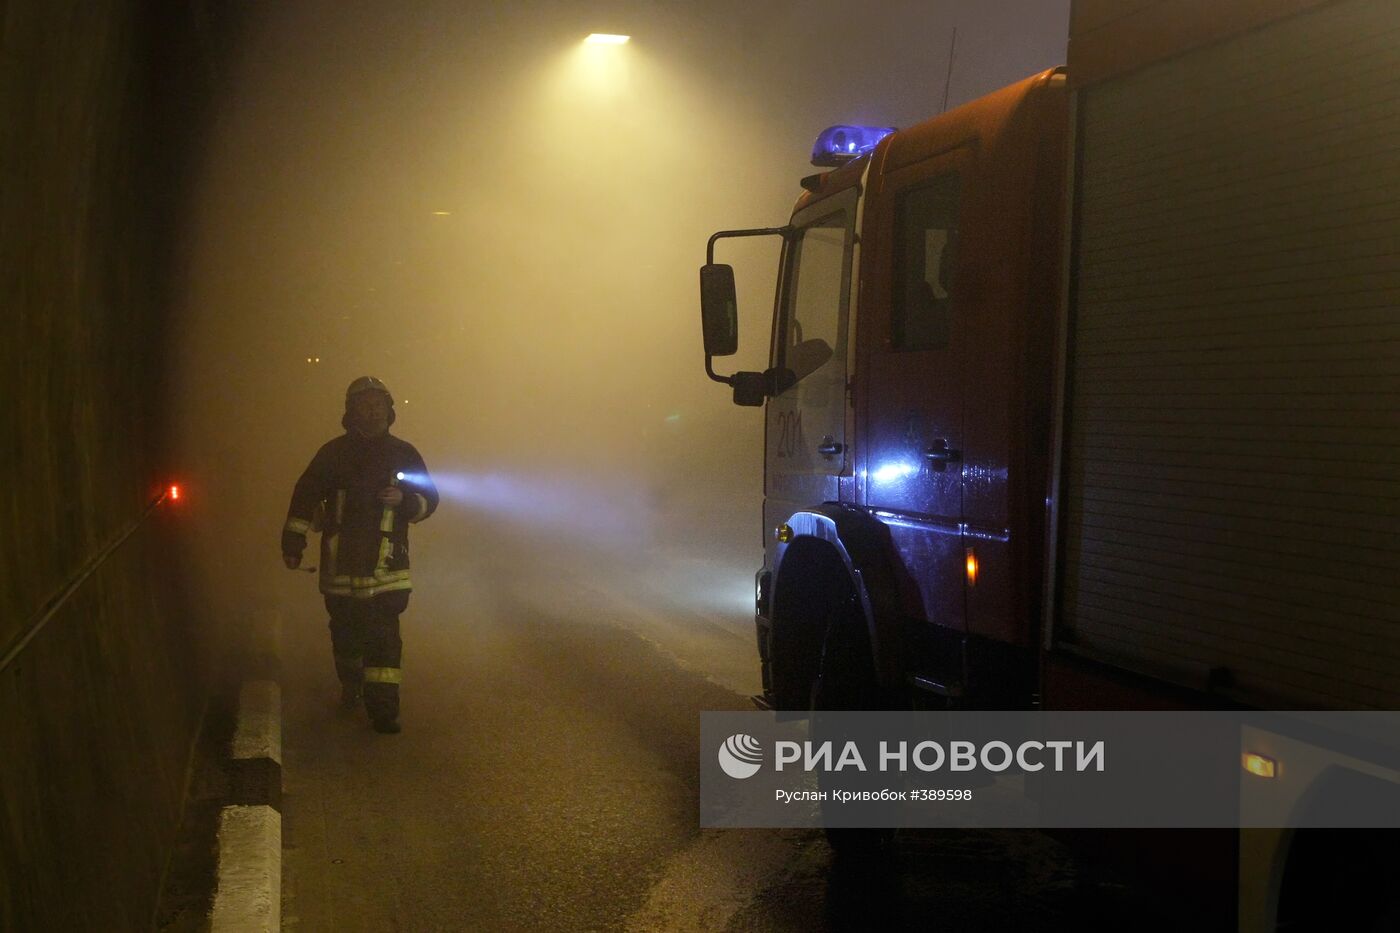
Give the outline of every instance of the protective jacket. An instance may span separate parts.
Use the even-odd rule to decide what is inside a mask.
[[[383,593],[411,590],[407,525],[426,519],[436,508],[440,499],[422,458],[412,445],[387,433],[368,438],[352,429],[322,446],[295,485],[282,536],[282,553],[300,556],[305,549],[307,531],[321,530],[320,589],[324,595],[368,599]],[[403,503],[392,509],[378,502],[378,491],[393,484],[403,490]]]

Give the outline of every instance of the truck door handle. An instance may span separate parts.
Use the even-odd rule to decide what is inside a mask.
[[[957,462],[961,461],[961,454],[959,450],[949,448],[945,439],[940,439],[935,445],[928,448],[925,453],[927,459],[932,462],[942,464]]]
[[[844,449],[842,444],[828,436],[823,438],[817,448],[817,452],[824,457],[832,457],[841,453]]]

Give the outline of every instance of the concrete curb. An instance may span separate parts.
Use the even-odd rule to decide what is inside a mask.
[[[210,918],[211,933],[275,933],[281,928],[281,814],[269,806],[226,806],[220,814],[219,841],[218,886]]]
[[[240,691],[238,722],[231,745],[232,751],[228,772],[230,781],[229,803],[237,805],[268,805],[280,811],[282,783],[281,698],[278,684],[269,680],[245,682]]]
[[[210,926],[214,933],[252,931],[272,933],[281,929],[281,701],[279,684],[271,680],[247,681],[240,690],[238,718],[229,766],[231,804],[220,812],[217,890],[210,916]]]
[[[280,687],[273,680],[245,682],[240,691],[238,724],[232,742],[232,756],[235,760],[267,758],[280,764],[282,757],[281,709]]]

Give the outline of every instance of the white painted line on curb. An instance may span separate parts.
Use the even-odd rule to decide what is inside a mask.
[[[236,759],[268,758],[281,765],[282,749],[280,689],[276,682],[264,680],[245,682],[240,690],[238,722],[232,745],[232,757]]]
[[[212,933],[275,933],[280,930],[281,912],[281,815],[270,806],[227,806],[221,811],[219,833],[218,885],[210,918]]]

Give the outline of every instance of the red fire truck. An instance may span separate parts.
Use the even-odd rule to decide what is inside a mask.
[[[819,137],[811,175],[786,226],[715,233],[701,278],[707,373],[733,387],[735,403],[766,408],[765,561],[757,576],[757,631],[766,706],[777,709],[906,707],[1106,709],[1249,708],[1287,710],[1400,709],[1400,16],[1392,0],[1134,0],[1078,0],[1073,7],[1068,63],[902,131],[836,126]],[[1241,929],[1318,929],[1393,911],[1395,856],[1389,833],[1248,830],[1176,864],[1222,863],[1237,886]],[[768,370],[717,375],[712,358],[737,352],[738,328],[732,268],[714,263],[717,243],[730,236],[776,236],[782,253]],[[1361,781],[1389,782],[1400,801],[1400,758],[1391,747],[1345,768],[1322,767],[1315,746],[1286,734],[1251,737],[1276,770],[1257,785],[1308,807]],[[1257,791],[1242,777],[1242,806]]]

